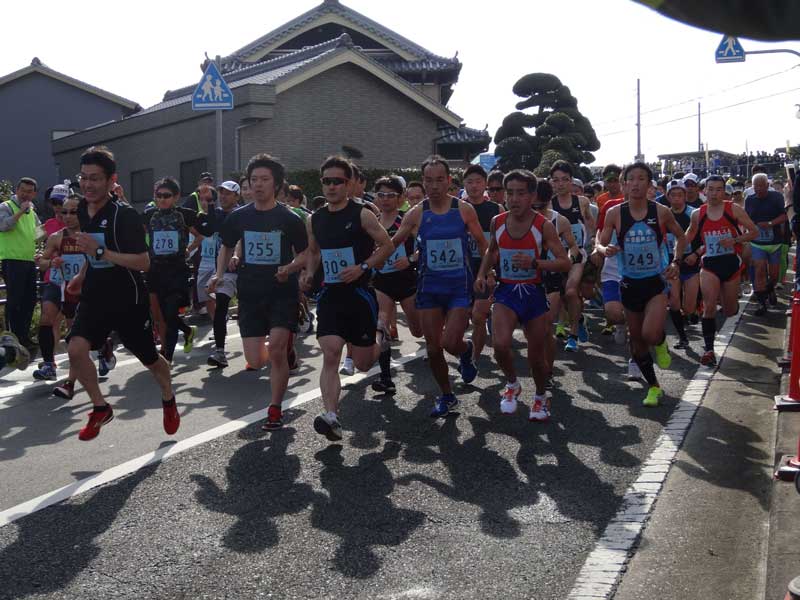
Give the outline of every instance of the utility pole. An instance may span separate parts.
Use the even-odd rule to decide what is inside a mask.
[[[641,150],[641,125],[640,102],[640,80],[641,79],[637,78],[637,120],[636,124],[637,134],[637,144],[636,161],[643,161],[643,158]]]

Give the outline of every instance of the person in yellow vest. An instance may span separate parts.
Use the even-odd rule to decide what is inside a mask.
[[[33,208],[33,202],[37,195],[38,185],[34,178],[22,177],[16,187],[16,193],[8,200],[0,204],[0,258],[3,277],[6,287],[6,299],[5,314],[6,326],[19,340],[22,345],[31,348],[37,347],[30,339],[30,327],[36,300],[36,268],[34,260],[37,239],[43,232],[39,219]]]

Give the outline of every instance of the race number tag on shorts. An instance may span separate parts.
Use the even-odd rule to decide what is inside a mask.
[[[89,263],[92,268],[110,268],[114,266],[110,261],[103,259],[98,260],[93,253],[88,256]],[[101,232],[95,233],[89,233],[98,243],[101,247],[105,248],[105,234]]]
[[[458,269],[464,267],[464,261],[462,243],[460,239],[435,239],[427,241],[427,265],[431,270],[440,271]]]
[[[355,264],[354,252],[352,247],[335,249],[321,249],[322,262],[324,273],[324,281],[329,284],[342,283],[340,275],[343,270]]]
[[[396,272],[398,270],[395,264],[399,258],[406,258],[407,256],[404,243],[402,244],[396,248],[392,255],[388,258],[386,260],[383,267],[378,271],[383,274]]]
[[[477,243],[475,239],[470,235],[468,238],[468,246],[471,257],[476,258],[481,258],[480,250]],[[490,232],[483,232],[484,237],[488,245],[490,238]]]
[[[51,268],[50,273],[50,283],[60,284],[71,281],[74,277],[78,275],[82,267],[86,260],[85,256],[81,254],[70,254],[62,256],[63,264],[61,268]]]
[[[217,255],[218,241],[216,232],[213,236],[204,238],[201,244],[201,265],[205,267],[213,267],[215,264]]]
[[[729,255],[734,254],[734,247],[724,247],[719,243],[723,240],[733,238],[729,231],[722,234],[707,234],[704,236],[705,242],[705,256],[710,257]]]
[[[245,261],[247,264],[272,266],[280,264],[281,240],[281,231],[265,232],[244,231],[244,243]]]
[[[758,242],[773,242],[773,227],[768,227],[766,228],[758,227],[758,235],[755,241]]]
[[[179,240],[179,231],[154,231],[152,241],[154,254],[158,256],[164,256],[176,254],[178,252]]]
[[[505,280],[518,281],[525,281],[537,278],[537,270],[534,268],[524,268],[513,265],[513,257],[519,254],[523,254],[531,257],[532,260],[536,258],[535,250],[529,249],[514,249],[500,248],[500,256],[501,278]]]

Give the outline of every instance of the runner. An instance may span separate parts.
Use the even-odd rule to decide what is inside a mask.
[[[553,387],[552,375],[556,350],[553,327],[562,307],[562,299],[567,272],[560,272],[545,270],[542,277],[549,308],[545,315],[546,327],[544,350],[547,369],[547,388]],[[564,248],[568,253],[568,257],[571,261],[580,260],[581,254],[573,235],[570,223],[564,216],[552,209],[553,188],[547,180],[543,179],[537,183],[537,189],[532,201],[532,209],[539,213],[554,226]],[[548,252],[547,257],[551,261],[556,259],[554,254]]]
[[[686,204],[695,209],[696,209],[703,205],[703,199],[700,194],[699,177],[694,173],[687,173],[682,180],[686,190],[687,199],[686,200]]]
[[[582,249],[586,244],[587,232],[594,229],[595,223],[590,210],[588,198],[572,194],[573,170],[571,165],[565,161],[559,160],[554,163],[550,170],[550,178],[555,194],[552,200],[553,209],[561,214],[569,220],[576,243]],[[578,342],[588,342],[588,330],[586,329],[582,313],[583,309],[583,300],[580,289],[586,255],[584,250],[581,261],[573,263],[566,280],[564,297],[569,316],[569,336],[564,350],[571,352],[578,351]]]
[[[261,369],[268,361],[271,365],[270,379],[271,399],[263,429],[272,430],[282,427],[282,404],[289,378],[288,348],[291,334],[296,332],[298,313],[298,273],[305,265],[308,241],[302,220],[287,207],[277,202],[276,193],[284,184],[285,171],[284,166],[267,154],[258,154],[250,159],[246,170],[254,201],[230,214],[221,226],[221,242],[215,275],[209,282],[208,290],[212,294],[225,279],[235,247],[242,242],[242,260],[238,271],[239,323],[245,358],[250,368]],[[270,341],[269,352],[265,343],[267,335]]]
[[[656,362],[661,369],[669,368],[671,361],[664,331],[667,303],[664,278],[674,279],[679,271],[680,258],[667,267],[663,245],[666,231],[671,232],[676,238],[675,255],[681,258],[684,254],[685,236],[669,209],[660,204],[646,200],[653,176],[650,166],[637,161],[624,169],[623,174],[628,201],[609,209],[599,239],[600,251],[607,257],[617,256],[621,275],[621,297],[629,332],[632,355],[649,387],[647,395],[643,402],[644,406],[657,406],[663,394],[655,374],[650,348],[655,346]],[[610,245],[616,231],[618,244]]]
[[[500,409],[503,414],[514,414],[522,390],[513,365],[512,347],[513,332],[518,325],[522,327],[528,343],[528,361],[535,384],[535,391],[530,406],[529,421],[546,422],[550,416],[550,404],[546,394],[546,383],[549,375],[545,349],[540,341],[549,328],[546,316],[548,305],[541,271],[568,272],[571,263],[558,237],[557,231],[544,215],[531,210],[537,191],[537,178],[529,171],[513,170],[504,177],[504,187],[509,210],[493,218],[491,223],[489,247],[478,270],[474,284],[476,292],[485,293],[487,285],[486,274],[499,261],[500,270],[497,287],[494,291],[493,320],[494,355],[507,380],[500,402]],[[543,259],[546,252],[553,259]]]
[[[412,181],[408,183],[406,190],[406,200],[408,204],[409,210],[414,207],[425,199],[425,192],[423,184],[418,181]]]
[[[333,156],[326,159],[320,167],[322,188],[328,204],[314,213],[310,220],[308,262],[303,278],[304,289],[311,289],[315,273],[321,264],[324,276],[324,285],[317,303],[317,336],[323,355],[323,367],[320,376],[320,387],[325,411],[314,419],[314,430],[331,441],[342,440],[342,431],[338,416],[341,383],[337,370],[345,343],[351,344],[354,366],[366,372],[389,346],[389,333],[385,324],[378,321],[378,309],[376,296],[369,283],[371,272],[377,265],[384,264],[394,250],[391,240],[373,213],[363,205],[348,197],[348,192],[353,176],[352,164],[342,157]]]
[[[783,225],[788,219],[782,194],[776,191],[770,191],[768,176],[761,172],[752,177],[753,193],[745,199],[745,211],[758,228],[756,237],[751,243],[751,253],[754,272],[754,288],[758,306],[754,314],[761,317],[767,313],[767,302],[774,307],[777,303],[775,287],[779,280],[782,255],[782,247],[784,239]]]
[[[679,261],[680,269],[679,277],[670,281],[669,298],[669,306],[670,316],[680,340],[673,346],[677,349],[685,349],[689,347],[689,342],[686,332],[686,318],[695,313],[697,306],[698,292],[700,283],[699,274],[700,269],[699,240],[696,239],[685,245],[683,258]],[[673,180],[667,184],[667,196],[673,216],[682,230],[688,231],[691,221],[691,214],[696,210],[687,205],[685,187],[681,180]],[[673,233],[667,232],[667,246],[670,262],[674,262],[676,241]]]
[[[472,164],[465,170],[463,181],[467,200],[476,212],[482,230],[482,234],[488,245],[492,219],[505,210],[500,205],[489,200],[486,195],[487,181],[486,171],[480,165]],[[488,334],[487,325],[490,327],[489,317],[492,303],[491,294],[493,290],[484,286],[482,292],[474,294],[474,298],[471,316],[473,325],[472,335],[473,353],[473,361],[476,365],[486,343]],[[468,237],[471,270],[473,274],[477,273],[480,267],[483,254],[475,240],[472,236]]]
[[[113,420],[113,410],[105,401],[99,387],[96,371],[88,352],[103,345],[111,331],[117,331],[123,343],[152,373],[161,390],[163,411],[163,428],[170,436],[178,431],[180,420],[171,383],[169,363],[157,353],[153,337],[146,289],[140,273],[149,269],[150,261],[141,218],[135,210],[112,201],[110,194],[116,179],[116,163],[112,154],[104,145],[87,149],[81,156],[80,183],[84,198],[77,209],[81,232],[76,234],[78,246],[89,258],[81,272],[70,281],[67,291],[72,294],[80,293],[80,301],[73,324],[68,336],[68,353],[71,366],[92,401],[93,407],[86,426],[79,433],[79,440],[91,440],[99,434],[101,427]]]
[[[233,253],[221,280],[217,280],[213,297],[209,292],[208,287],[211,279],[215,275],[220,246],[221,229],[225,221],[237,209],[239,201],[240,185],[233,181],[224,181],[218,188],[220,207],[209,205],[204,213],[199,214],[196,228],[203,237],[201,244],[201,259],[198,270],[197,287],[197,295],[200,302],[204,302],[208,312],[213,321],[214,350],[206,361],[209,366],[223,368],[229,366],[225,351],[227,333],[227,322],[230,303],[237,290],[237,270],[241,259],[238,252]]]
[[[41,291],[41,312],[38,336],[43,362],[42,366],[33,372],[34,379],[51,381],[57,379],[54,350],[57,339],[52,325],[59,323],[62,313],[66,319],[69,327],[72,323],[79,298],[66,293],[66,286],[82,269],[86,259],[77,244],[76,234],[81,230],[78,218],[79,198],[75,194],[65,200],[59,209],[65,227],[49,237],[44,250],[37,262],[38,269],[46,273],[46,281]],[[65,385],[74,387],[74,372]]]
[[[489,199],[499,205],[505,211],[505,191],[503,186],[504,178],[503,172],[497,170],[493,170],[488,174],[487,181],[487,188]]]
[[[603,256],[596,252],[593,254],[595,263],[601,270],[600,281],[606,324],[600,332],[604,335],[615,335],[615,342],[624,344],[627,337],[624,313],[619,288],[620,279],[617,260],[604,260]],[[603,222],[609,208],[624,201],[624,194],[620,183],[621,167],[614,164],[609,164],[604,167],[602,174],[605,191],[597,196],[596,203],[598,207],[598,220],[596,229],[595,242],[603,226]],[[629,364],[630,376],[641,378],[635,363],[631,360]],[[612,243],[616,244],[615,236]]]
[[[378,321],[384,323],[390,323],[392,316],[396,314],[395,303],[399,302],[405,314],[411,334],[415,337],[422,337],[422,331],[415,305],[417,277],[414,265],[417,261],[413,246],[413,240],[410,236],[404,243],[399,245],[375,275],[373,282],[377,295],[379,308]],[[381,211],[380,222],[390,237],[394,235],[402,223],[403,215],[397,208],[403,197],[403,187],[401,181],[395,176],[390,175],[379,179],[375,183],[375,195],[378,206]],[[394,393],[396,389],[391,377],[390,364],[392,351],[388,348],[379,355],[380,377],[371,385],[374,391],[385,393]]]
[[[700,361],[704,365],[713,367],[717,363],[713,345],[716,333],[717,298],[720,298],[725,318],[738,313],[739,279],[744,266],[741,256],[741,243],[754,240],[760,231],[744,210],[729,201],[724,201],[724,178],[715,174],[707,179],[706,191],[707,202],[692,214],[690,227],[686,237],[690,244],[697,236],[703,249],[700,278],[701,293],[704,299],[702,326],[705,349]],[[742,225],[747,232],[742,233]]]
[[[161,354],[172,363],[179,330],[184,334],[183,352],[191,353],[196,333],[196,327],[186,325],[180,315],[180,309],[190,305],[191,301],[189,285],[190,271],[186,261],[190,234],[196,237],[200,234],[195,228],[198,213],[191,209],[176,205],[180,197],[180,187],[176,180],[170,177],[165,177],[155,183],[155,207],[144,211],[143,218],[149,241],[150,269],[146,274],[151,306],[157,307],[164,320],[165,328],[161,335]]]
[[[464,340],[464,334],[468,325],[473,282],[473,276],[470,266],[468,240],[470,234],[477,242],[482,257],[487,247],[475,209],[468,203],[451,196],[448,191],[452,183],[449,166],[443,157],[432,155],[422,164],[423,181],[428,198],[406,214],[398,231],[392,239],[395,246],[401,245],[415,230],[419,254],[416,306],[419,312],[430,368],[442,394],[434,402],[431,418],[445,417],[458,403],[450,384],[444,351],[459,358],[459,371],[465,383],[473,382],[478,372],[473,360],[473,342]]]
[[[616,199],[623,199],[624,195],[620,181],[620,176],[622,172],[622,168],[615,164],[610,164],[605,166],[602,172],[603,184],[605,191],[597,196],[596,203],[600,211],[608,201]],[[598,225],[598,232],[601,230]]]

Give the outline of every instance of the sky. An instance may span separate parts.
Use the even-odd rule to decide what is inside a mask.
[[[345,4],[441,56],[457,55],[464,65],[449,106],[469,126],[494,132],[519,99],[510,91],[519,77],[532,72],[551,72],[569,86],[583,114],[591,120],[602,144],[595,165],[630,162],[636,154],[636,81],[641,79],[642,151],[648,161],[656,161],[658,154],[697,150],[697,101],[701,108],[702,143],[723,151],[768,150],[800,143],[800,119],[795,118],[800,95],[800,58],[787,53],[750,56],[744,63],[716,64],[713,55],[723,35],[680,24],[629,0],[561,0],[557,2],[502,0],[490,2],[341,0]],[[38,3],[13,2],[4,7],[4,27],[0,76],[27,66],[35,56],[51,68],[134,101],[146,107],[161,101],[165,91],[199,82],[204,56],[227,55],[320,3],[314,0],[255,3],[243,0],[218,3],[203,0],[162,2],[140,0],[125,10],[69,1],[42,6]],[[744,50],[788,48],[800,51],[800,42],[767,43],[741,39]]]

